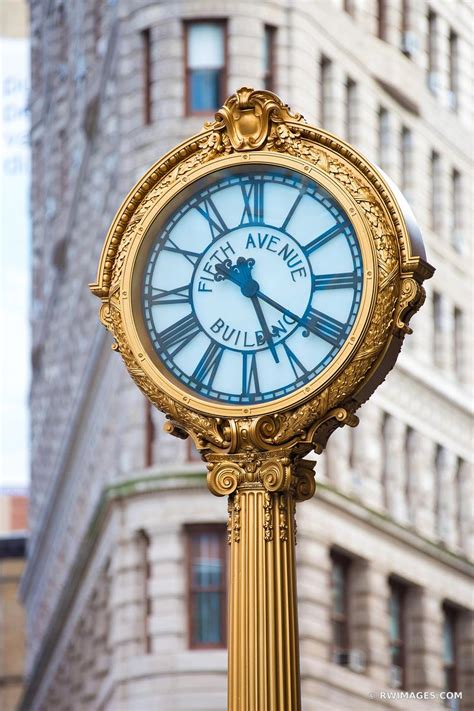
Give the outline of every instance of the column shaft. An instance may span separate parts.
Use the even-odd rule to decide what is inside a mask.
[[[263,488],[240,488],[229,498],[229,536],[231,547],[229,613],[229,656],[228,711],[297,711],[301,710],[296,585],[294,499],[292,493],[270,493]]]

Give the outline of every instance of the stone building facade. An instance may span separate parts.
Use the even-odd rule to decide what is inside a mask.
[[[206,617],[210,599],[222,614],[225,577],[225,547],[216,544],[224,537],[225,503],[207,492],[203,466],[187,443],[162,434],[162,415],[150,411],[98,323],[96,301],[89,293],[106,230],[124,195],[152,162],[182,138],[200,129],[214,102],[242,85],[272,88],[309,120],[353,142],[399,184],[412,205],[424,233],[429,259],[438,269],[395,370],[361,412],[361,426],[336,432],[317,466],[318,494],[298,509],[298,570],[303,707],[306,711],[386,709],[471,709],[474,703],[472,588],[472,243],[469,183],[472,179],[472,99],[469,73],[474,10],[469,0],[232,0],[162,0],[30,0],[32,43],[31,141],[33,162],[32,433],[31,541],[21,592],[27,612],[27,684],[22,709],[192,710],[226,708],[226,634]],[[206,88],[204,106],[193,106],[188,88],[195,69]],[[212,594],[194,573],[209,564],[221,573]],[[460,697],[443,701],[445,690]]]

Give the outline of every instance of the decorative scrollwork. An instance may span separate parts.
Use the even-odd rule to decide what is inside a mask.
[[[299,460],[295,466],[295,477],[296,481],[295,488],[295,497],[296,501],[303,501],[311,498],[314,494],[316,489],[316,485],[314,471],[315,462],[311,460]]]
[[[222,108],[216,113],[214,122],[207,123],[205,127],[213,130],[212,139],[212,145],[218,144],[224,139],[214,138],[216,132],[218,136],[224,129],[233,148],[237,151],[257,150],[267,141],[272,124],[281,124],[289,120],[303,121],[301,114],[292,114],[288,106],[283,103],[279,97],[271,92],[256,91],[251,88],[243,87],[228,99]]]
[[[264,487],[267,491],[272,492],[284,490],[288,490],[290,488],[292,475],[289,458],[283,458],[279,459],[274,458],[265,461],[260,465],[259,476]]]
[[[288,495],[284,494],[280,494],[278,498],[279,525],[280,541],[287,541],[288,539],[288,499]]]
[[[231,494],[236,490],[239,482],[243,475],[242,469],[235,463],[227,461],[217,463],[213,462],[208,463],[207,483],[210,490],[215,496],[223,496]]]
[[[264,521],[263,525],[264,531],[264,537],[265,541],[269,541],[273,540],[273,503],[272,496],[267,492],[265,492],[264,497],[264,502],[263,506],[264,512]]]
[[[421,285],[412,277],[403,279],[401,286],[400,300],[397,309],[395,324],[395,329],[403,333],[413,333],[408,324],[412,315],[423,305],[425,298],[425,291]]]

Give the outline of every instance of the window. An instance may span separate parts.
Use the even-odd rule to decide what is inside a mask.
[[[411,427],[407,427],[405,437],[405,460],[406,464],[405,479],[405,497],[407,504],[408,521],[412,526],[415,522],[415,518],[417,509],[417,477],[418,473],[415,466],[416,450],[417,444],[415,432]]]
[[[264,87],[266,90],[275,91],[275,52],[276,32],[276,28],[271,26],[266,25],[264,29]]]
[[[411,186],[411,169],[412,159],[413,139],[411,130],[404,126],[403,125],[401,135],[401,190],[407,197]]]
[[[406,34],[409,30],[409,0],[401,0],[400,27],[402,42],[402,49],[404,49],[403,45]]]
[[[430,206],[431,228],[435,231],[439,228],[440,218],[441,184],[441,161],[440,156],[436,151],[432,151],[430,159]]]
[[[357,85],[351,78],[347,78],[345,89],[345,136],[348,142],[352,143],[354,141],[355,127],[356,107]]]
[[[322,55],[320,63],[320,114],[321,126],[324,128],[328,128],[330,121],[330,101],[331,79],[331,74],[332,62],[326,57]]]
[[[349,617],[348,613],[349,595],[349,573],[351,562],[350,558],[336,551],[331,551],[331,611],[332,633],[332,660],[337,664],[346,666],[349,662]]]
[[[387,5],[386,0],[378,0],[377,5],[377,35],[380,39],[385,40],[387,39]]]
[[[152,79],[151,56],[151,32],[149,28],[142,30],[143,63],[143,120],[145,125],[148,125],[152,123]]]
[[[153,466],[154,460],[153,452],[156,434],[155,425],[153,419],[153,405],[146,399],[145,404],[145,467]]]
[[[137,530],[137,543],[139,548],[140,566],[142,577],[142,599],[143,621],[143,638],[145,653],[149,653],[152,651],[148,620],[151,613],[151,603],[149,585],[150,585],[151,567],[149,557],[150,537],[144,529]]]
[[[434,362],[439,368],[442,364],[443,360],[442,348],[443,335],[442,301],[442,297],[438,292],[433,292],[433,355]]]
[[[435,527],[438,538],[442,541],[445,535],[445,522],[441,503],[443,494],[443,472],[445,460],[445,455],[443,449],[440,445],[436,445],[435,456],[434,460],[435,480],[434,484],[435,488]]]
[[[186,114],[210,113],[217,109],[224,99],[226,76],[225,23],[221,21],[218,22],[202,21],[200,22],[186,23]]]
[[[354,0],[344,0],[343,7],[344,11],[349,14],[349,15],[354,16],[355,9],[354,4]]]
[[[404,688],[405,684],[405,620],[404,622],[405,610],[406,586],[397,580],[390,578],[389,585],[389,629],[390,651],[390,685],[395,688]]]
[[[226,646],[226,562],[227,548],[226,529],[225,525],[217,524],[213,525],[190,525],[186,529],[188,552],[188,591],[189,613],[189,640],[191,648],[220,648]]]
[[[388,111],[381,106],[378,113],[378,162],[381,168],[386,169],[388,163],[390,146],[390,120]]]
[[[438,39],[437,34],[438,28],[437,15],[431,10],[429,9],[427,19],[427,58],[428,86],[435,94],[438,90],[439,86],[437,54],[438,46]]]
[[[459,380],[462,380],[463,372],[463,332],[464,322],[462,310],[455,306],[454,310],[453,325],[454,329],[453,340],[454,360],[453,358],[454,366],[454,370],[456,375]]]
[[[456,643],[457,611],[455,608],[447,604],[443,604],[443,659],[444,681],[444,691],[449,692],[457,691],[457,666]]]
[[[449,98],[450,108],[456,110],[458,106],[459,76],[459,42],[457,34],[450,30],[449,39],[448,75],[449,77]]]
[[[456,251],[462,253],[464,247],[462,229],[463,191],[462,180],[460,172],[456,169],[453,169],[451,175],[451,200],[450,213],[451,241],[453,246]]]

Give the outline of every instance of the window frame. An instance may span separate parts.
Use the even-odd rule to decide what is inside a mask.
[[[452,604],[445,600],[442,605],[443,621],[443,635],[442,633],[443,649],[442,659],[443,667],[443,685],[446,686],[446,678],[448,673],[453,688],[445,688],[444,691],[458,691],[459,671],[458,661],[459,663],[458,647],[459,631],[458,633],[459,610]],[[453,663],[449,665],[445,664],[444,653],[444,629],[445,621],[448,620],[452,624],[453,640]]]
[[[331,564],[330,573],[330,595],[331,605],[330,609],[331,631],[330,658],[332,663],[342,667],[348,667],[351,647],[350,620],[350,572],[353,560],[350,556],[343,551],[337,548],[330,549],[330,560]],[[344,613],[336,613],[334,609],[333,600],[333,596],[332,577],[335,564],[341,565],[344,571],[344,581],[345,585],[344,592]],[[345,625],[345,632],[346,648],[338,647],[335,642],[334,627],[334,623],[342,623]],[[347,662],[344,664],[336,660],[336,654],[347,654]]]
[[[152,64],[152,36],[151,27],[146,27],[141,30],[142,56],[143,80],[143,124],[146,126],[153,124],[152,90],[152,81],[153,77]]]
[[[186,582],[187,626],[188,649],[194,650],[213,649],[227,649],[227,617],[228,595],[228,554],[227,527],[225,523],[208,523],[185,524],[184,528],[185,542]],[[197,590],[193,587],[192,576],[192,551],[193,535],[206,533],[220,534],[219,553],[222,564],[222,583],[218,591],[221,595],[222,601],[220,627],[220,643],[201,643],[193,641],[193,624],[194,618],[193,595]]]
[[[386,0],[377,0],[377,37],[381,40],[386,42],[388,33],[387,14],[387,4]]]
[[[390,576],[388,581],[389,589],[389,598],[388,602],[389,606],[389,657],[390,669],[394,666],[400,666],[401,670],[401,683],[399,689],[406,689],[407,672],[406,665],[407,659],[406,648],[407,644],[406,633],[406,605],[408,590],[408,585],[396,577]],[[391,613],[390,606],[393,592],[396,591],[400,596],[400,606],[398,624],[401,634],[396,640],[391,637]],[[392,658],[392,646],[396,646],[401,659],[401,665],[394,665]]]
[[[265,23],[264,27],[264,43],[267,44],[267,36],[269,39],[269,56],[268,67],[264,65],[263,83],[264,89],[269,91],[276,92],[276,41],[278,28],[274,25]]]
[[[208,116],[219,108],[225,101],[227,94],[228,72],[228,23],[227,18],[217,17],[202,17],[198,18],[192,18],[183,20],[184,64],[184,95],[185,116]],[[191,69],[188,64],[189,59],[188,54],[188,41],[189,29],[192,25],[205,24],[209,23],[219,25],[222,27],[224,38],[224,64],[220,71],[219,84],[219,99],[218,106],[214,109],[199,111],[193,111],[191,105],[190,76]]]

